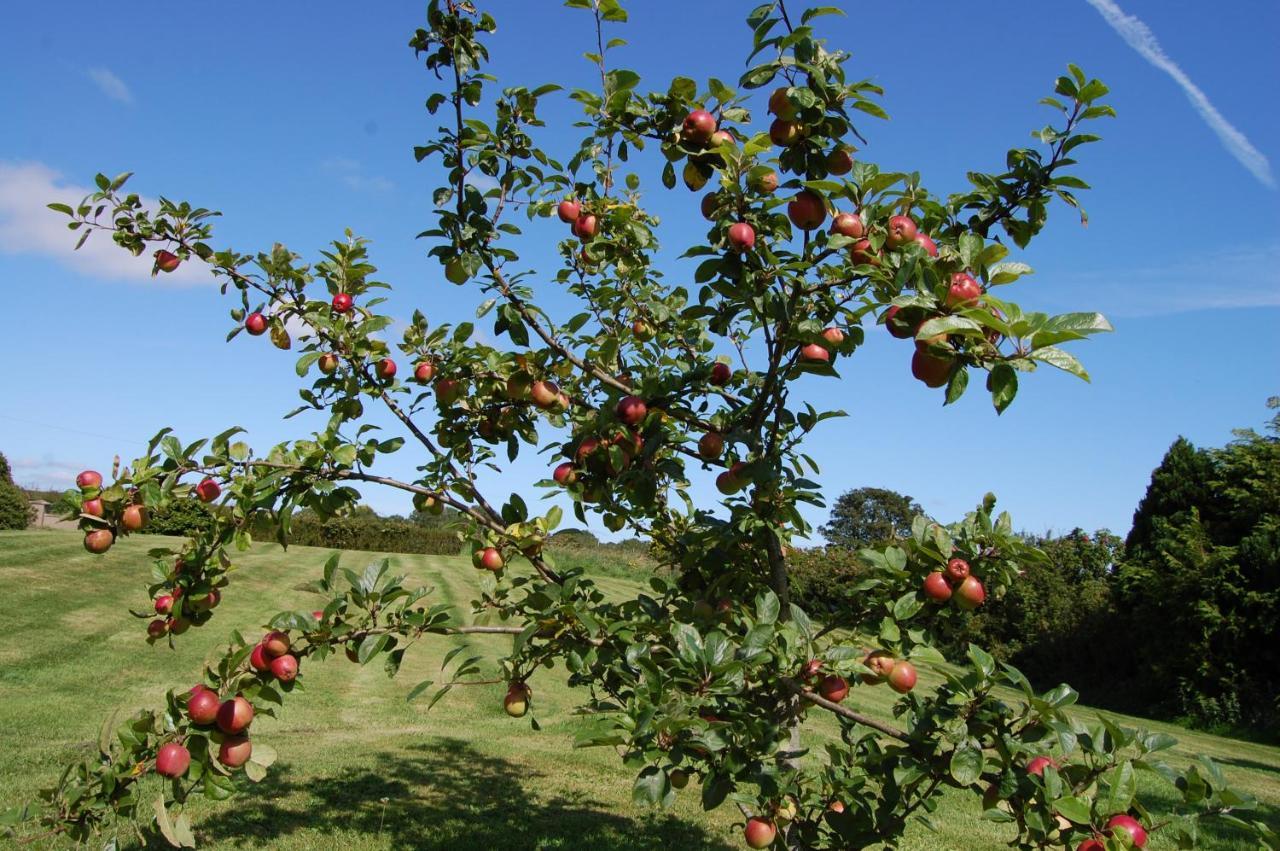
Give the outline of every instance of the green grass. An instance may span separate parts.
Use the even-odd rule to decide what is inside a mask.
[[[281,753],[268,779],[244,796],[218,805],[199,800],[190,809],[202,847],[272,849],[721,849],[742,847],[731,807],[703,814],[692,786],[670,812],[656,812],[630,803],[631,776],[609,749],[572,750],[576,698],[556,671],[544,671],[533,681],[540,732],[503,714],[498,684],[457,689],[427,713],[424,701],[407,704],[403,696],[420,679],[437,678],[442,656],[456,643],[443,639],[417,646],[393,681],[375,664],[359,668],[339,658],[303,668],[305,689],[292,695],[278,719],[261,718],[253,733]],[[34,790],[51,783],[66,760],[92,752],[100,724],[109,714],[158,704],[166,687],[184,687],[234,627],[250,631],[279,609],[310,607],[299,585],[315,575],[327,554],[319,549],[258,546],[238,560],[242,569],[211,625],[186,634],[175,652],[143,643],[141,625],[126,610],[144,608],[145,549],[157,539],[128,538],[99,559],[85,553],[75,532],[0,532],[0,629],[8,639],[0,648],[0,810],[31,800]],[[1182,740],[1171,761],[1205,753],[1223,762],[1232,781],[1261,800],[1269,820],[1280,823],[1280,750],[1131,719],[1121,721],[1173,732]],[[914,826],[903,845],[905,849],[991,849],[1008,840],[1006,830],[979,820],[976,800],[954,793],[941,802],[945,836]],[[462,557],[394,556],[396,569],[438,589],[439,597],[466,605],[476,574]],[[885,689],[859,688],[852,695],[862,710],[888,717],[892,695]],[[599,582],[608,593],[626,593],[636,584],[617,571],[601,569]],[[1202,847],[1243,849],[1253,847],[1222,832],[1210,834]],[[819,744],[837,729],[828,717],[805,730],[810,744]],[[496,657],[509,638],[487,637],[467,643]],[[361,567],[376,554],[348,552],[343,564]],[[1149,848],[1169,847],[1156,836]],[[26,847],[61,847],[56,841]],[[925,672],[924,686],[938,679]]]

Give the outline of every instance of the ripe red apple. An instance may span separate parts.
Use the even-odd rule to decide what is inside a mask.
[[[637,319],[632,323],[631,328],[632,333],[640,342],[646,342],[654,338],[655,332],[653,326],[643,320]]]
[[[849,689],[848,683],[844,678],[834,675],[829,675],[822,678],[818,686],[818,691],[821,696],[830,701],[839,703],[847,696]]]
[[[397,369],[396,363],[390,358],[383,358],[376,363],[375,370],[376,375],[379,379],[386,380],[390,379],[395,376]]]
[[[104,529],[95,529],[86,533],[84,540],[84,547],[89,553],[100,554],[104,553],[114,544],[114,535],[110,530]]]
[[[754,229],[749,223],[739,222],[729,226],[727,234],[729,243],[734,250],[744,254],[754,247],[756,235]]]
[[[265,649],[261,643],[254,647],[250,655],[249,660],[251,667],[255,670],[261,672],[269,671],[271,667],[271,660],[266,654]]]
[[[930,236],[922,232],[918,232],[914,239],[931,257],[938,257],[938,249],[936,243],[932,240]]]
[[[944,602],[950,599],[953,593],[951,588],[942,572],[931,572],[925,579],[923,585],[924,594],[935,601]]]
[[[827,213],[824,200],[817,193],[806,189],[798,193],[788,204],[788,217],[795,226],[805,230],[812,230],[818,228],[826,218]]]
[[[573,234],[583,241],[587,241],[594,237],[598,229],[598,221],[596,216],[589,214],[582,214],[577,218],[572,227]]]
[[[708,382],[715,386],[724,386],[729,382],[732,371],[729,365],[721,361],[717,361],[712,365]]]
[[[559,389],[554,382],[538,380],[532,384],[530,390],[530,399],[537,406],[544,409],[554,406],[558,401]]]
[[[103,502],[98,498],[83,500],[81,508],[81,513],[96,517],[102,517],[104,510]]]
[[[220,495],[221,489],[218,483],[210,477],[207,477],[196,485],[195,492],[196,496],[203,502],[208,503],[217,499]]]
[[[957,603],[962,609],[972,610],[982,605],[985,599],[985,588],[977,577],[970,575],[962,581],[955,590]]]
[[[568,485],[574,483],[577,478],[576,470],[571,462],[565,462],[558,465],[553,472],[553,479],[560,485]]]
[[[888,233],[885,244],[892,249],[897,249],[915,240],[918,230],[916,223],[908,216],[898,215],[890,218],[888,222]]]
[[[831,231],[836,234],[856,239],[863,237],[865,233],[865,227],[860,217],[852,213],[840,213],[834,217],[832,224]]]
[[[504,709],[509,716],[518,718],[523,716],[527,713],[531,696],[531,690],[526,683],[519,682],[512,682],[504,699]]]
[[[270,669],[273,676],[281,682],[291,682],[296,678],[298,671],[298,661],[296,657],[291,654],[286,654],[273,659],[270,664]]]
[[[1089,838],[1077,846],[1076,851],[1105,851],[1105,846],[1102,841],[1096,838]]]
[[[815,679],[821,671],[822,665],[822,660],[817,658],[812,658],[805,663],[800,672],[800,679],[807,681],[811,681]]]
[[[698,444],[698,452],[701,458],[705,460],[713,460],[718,458],[722,455],[724,448],[724,441],[722,436],[715,432],[708,432],[701,437]]]
[[[868,265],[877,266],[881,263],[880,259],[874,252],[868,239],[860,239],[850,247],[850,261],[856,265]]]
[[[788,87],[781,87],[774,90],[771,94],[768,101],[768,112],[784,120],[791,120],[797,115],[797,110],[788,97]]]
[[[747,820],[744,831],[744,837],[747,845],[753,849],[763,849],[772,845],[775,840],[777,832],[775,824],[771,820],[761,817],[753,817]]]
[[[716,487],[722,494],[729,495],[736,494],[744,488],[746,483],[740,475],[746,465],[742,462],[736,462],[727,470],[718,475],[716,481]]]
[[[342,314],[347,312],[353,307],[353,300],[351,296],[343,291],[335,294],[332,300],[332,311]]]
[[[166,273],[170,273],[174,271],[179,267],[181,260],[178,256],[164,249],[154,252],[155,268]]]
[[[717,192],[710,192],[703,196],[700,203],[700,210],[703,217],[710,221],[714,221],[717,217],[716,213],[720,202],[720,198]]]
[[[232,768],[240,767],[250,760],[252,752],[252,744],[247,736],[231,736],[223,740],[218,753],[218,760],[222,765]]]
[[[172,616],[166,619],[166,630],[171,634],[180,635],[186,632],[190,626],[190,621],[184,618],[175,616]]]
[[[963,582],[970,574],[970,566],[968,562],[963,559],[957,557],[949,560],[945,571],[947,579],[953,584]]]
[[[249,727],[254,717],[254,708],[243,696],[238,695],[225,701],[219,707],[216,718],[218,728],[225,733],[233,735],[241,732]]]
[[[435,385],[435,393],[438,403],[442,405],[450,405],[458,400],[463,392],[463,388],[461,382],[453,379],[439,379]]]
[[[157,618],[148,623],[147,630],[148,635],[152,638],[157,639],[164,636],[167,632],[168,628],[165,620]]]
[[[952,361],[948,358],[934,356],[925,351],[917,350],[912,356],[911,367],[912,375],[929,387],[934,388],[942,387],[948,382],[952,368]]]
[[[847,148],[839,147],[830,152],[826,159],[826,165],[829,174],[834,175],[841,176],[849,173],[853,166],[853,160],[851,152]]]
[[[845,810],[845,806],[841,800],[832,800],[828,806],[828,810],[835,813],[843,813]]]
[[[731,145],[736,144],[736,139],[733,134],[726,130],[718,130],[713,133],[709,142],[710,146],[715,147],[719,147],[727,144]]]
[[[682,125],[682,140],[694,146],[701,146],[707,144],[711,139],[717,128],[717,121],[707,110],[699,109],[688,114]]]
[[[1148,838],[1146,830],[1138,820],[1126,814],[1118,814],[1111,817],[1106,824],[1106,828],[1114,835],[1117,831],[1127,833],[1130,842],[1134,847],[1141,848],[1145,847]]]
[[[577,221],[580,214],[580,204],[572,200],[564,200],[559,203],[557,207],[557,215],[562,222],[571,224]]]
[[[901,660],[894,665],[888,677],[888,683],[891,689],[899,693],[904,694],[912,690],[917,682],[917,673],[913,665],[905,660]]]
[[[1042,776],[1046,767],[1052,766],[1056,769],[1059,768],[1059,763],[1055,760],[1048,756],[1039,756],[1030,760],[1025,767],[1028,774],[1036,776]]]
[[[795,144],[802,138],[802,129],[799,124],[779,118],[772,122],[769,129],[769,135],[773,144],[782,147],[789,147]]]
[[[436,372],[433,363],[429,361],[422,361],[415,366],[414,373],[414,379],[420,383],[426,383],[430,381]]]
[[[266,332],[268,326],[268,322],[265,316],[260,312],[253,312],[248,315],[244,322],[244,326],[247,332],[254,336],[258,336]]]
[[[772,194],[778,188],[779,180],[777,173],[771,170],[766,172],[758,174],[748,179],[748,186],[753,191],[762,194]]]
[[[625,397],[619,401],[616,407],[616,414],[619,420],[628,425],[634,426],[640,423],[645,417],[647,413],[647,407],[644,401],[638,397],[633,395]]]
[[[906,339],[914,337],[918,322],[912,322],[909,313],[903,313],[903,309],[897,305],[891,305],[884,314],[885,326],[891,336],[900,339]]]
[[[337,355],[330,353],[323,353],[317,361],[320,370],[322,374],[329,375],[333,374],[337,369],[339,362]]]
[[[835,326],[831,326],[823,330],[822,335],[823,339],[827,341],[832,347],[837,347],[843,343],[845,336],[843,330]]]
[[[815,343],[804,345],[800,350],[800,356],[802,361],[813,363],[825,363],[830,361],[830,352],[822,345]]]
[[[862,661],[868,671],[860,675],[864,683],[871,684],[878,684],[884,682],[892,671],[895,665],[895,659],[889,652],[881,650],[872,652]]]
[[[202,685],[198,690],[194,690],[186,702],[187,713],[192,722],[199,725],[206,725],[215,723],[220,703],[217,694]]]
[[[76,478],[76,486],[82,490],[87,490],[100,488],[103,482],[103,478],[100,473],[91,470],[87,470],[78,474]]]
[[[155,769],[158,774],[171,778],[176,778],[185,774],[190,764],[190,753],[185,747],[177,743],[170,742],[163,745],[158,750],[155,763]]]
[[[218,589],[214,588],[204,595],[193,599],[192,602],[197,610],[209,610],[216,607],[220,601],[220,593]]]
[[[121,515],[120,524],[122,528],[129,532],[136,532],[142,529],[145,524],[145,517],[143,507],[139,505],[133,504],[125,507]]]
[[[971,307],[976,306],[982,293],[982,289],[978,283],[971,275],[961,272],[953,273],[946,297],[945,302],[948,307]]]
[[[162,594],[155,599],[154,604],[155,611],[159,614],[168,614],[172,611],[174,603],[174,598],[170,595],[166,594]]]
[[[495,572],[500,571],[504,565],[504,561],[500,552],[495,547],[486,547],[476,552],[473,557],[474,566],[479,569],[483,569]]]
[[[265,634],[260,643],[264,650],[265,655],[269,658],[275,658],[284,655],[289,651],[290,645],[290,641],[289,637],[286,633],[279,631],[272,631]]]

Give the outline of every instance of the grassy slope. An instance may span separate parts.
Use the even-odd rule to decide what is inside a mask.
[[[396,680],[389,680],[377,664],[360,669],[340,659],[304,668],[306,691],[294,694],[278,720],[263,718],[254,725],[255,736],[274,745],[282,756],[268,779],[247,798],[216,805],[198,802],[193,809],[199,839],[206,848],[344,849],[420,848],[553,849],[741,848],[730,807],[704,815],[692,787],[669,814],[631,805],[629,775],[609,749],[571,750],[574,696],[553,671],[534,680],[541,733],[501,713],[501,685],[457,689],[427,713],[423,703],[406,704],[402,696],[420,679],[435,678],[441,657],[454,644],[439,638],[413,650]],[[315,549],[259,546],[240,560],[245,569],[210,627],[187,634],[176,652],[143,644],[141,626],[125,610],[143,607],[144,549],[157,539],[127,539],[101,559],[85,554],[75,533],[45,532],[0,533],[0,630],[10,639],[0,650],[0,729],[7,733],[0,755],[0,810],[29,799],[33,789],[52,781],[64,760],[90,751],[106,714],[158,703],[166,687],[184,685],[232,627],[248,631],[278,609],[310,607],[296,586],[315,574],[326,554]],[[1233,780],[1265,802],[1270,818],[1280,820],[1280,750],[1172,729],[1183,741],[1174,759],[1206,753],[1224,762]],[[954,794],[941,804],[949,832],[939,837],[917,826],[903,845],[909,849],[986,849],[1001,842],[1002,831],[978,819],[976,802]],[[397,570],[436,587],[443,596],[465,605],[475,575],[461,558],[395,556]],[[860,688],[852,695],[865,710],[887,716],[891,695],[885,689]],[[508,639],[494,637],[468,643],[495,656]],[[836,728],[824,717],[808,735],[815,744]],[[626,580],[602,576],[600,584],[621,594],[630,586]],[[1250,847],[1217,834],[1204,847]],[[373,554],[346,553],[344,564],[362,566]]]

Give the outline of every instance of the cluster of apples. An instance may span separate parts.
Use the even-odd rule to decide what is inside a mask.
[[[1148,839],[1147,831],[1141,822],[1126,813],[1120,813],[1112,816],[1106,823],[1103,831],[1099,834],[1089,838],[1077,846],[1077,851],[1105,851],[1105,837],[1122,834],[1127,841],[1127,847],[1144,848]],[[1052,766],[1055,770],[1062,767],[1058,761],[1047,755],[1039,755],[1026,762],[1025,770],[1030,775],[1042,777],[1046,768]],[[990,810],[997,802],[994,797],[998,794],[996,787],[992,785],[984,799],[984,807]]]
[[[904,659],[896,659],[889,651],[877,650],[867,655],[862,662],[866,670],[858,676],[863,682],[870,685],[888,683],[891,689],[902,694],[910,692],[916,684],[918,676],[913,664]],[[807,661],[800,673],[800,679],[813,685],[816,692],[826,700],[836,703],[842,702],[849,694],[849,683],[844,677],[834,674],[822,674],[822,660],[814,658]]]
[[[294,681],[298,675],[299,665],[297,657],[289,652],[290,640],[288,634],[280,631],[272,631],[265,634],[249,655],[249,665],[260,674],[268,673],[282,684]]]
[[[566,445],[565,454],[573,460],[560,463],[553,470],[552,479],[564,488],[582,483],[584,499],[591,502],[599,501],[603,496],[606,482],[626,470],[644,448],[644,439],[639,430],[649,413],[649,407],[643,399],[634,395],[626,395],[615,404],[614,413],[617,425],[604,429],[601,434],[582,437],[575,445]],[[615,455],[613,448],[620,450]]]
[[[153,601],[154,612],[160,616],[148,623],[147,630],[149,638],[158,639],[168,634],[179,635],[185,633],[192,624],[198,625],[207,618],[207,613],[220,603],[221,593],[219,588],[211,588],[204,594],[194,597],[187,594],[181,585],[175,584],[168,592],[157,595]],[[182,571],[184,564],[180,559],[177,566],[178,573]]]
[[[563,222],[569,224],[571,233],[583,243],[591,241],[599,231],[599,218],[588,210],[578,200],[566,199],[558,204],[556,212],[559,219]],[[585,265],[590,265],[591,261],[584,246],[579,255],[579,260]]]
[[[199,728],[215,728],[222,733],[217,758],[223,766],[234,769],[243,766],[252,756],[252,745],[247,732],[255,714],[253,705],[240,694],[223,701],[216,692],[201,684],[196,684],[188,694],[186,702],[186,713],[192,724]],[[168,742],[159,747],[155,762],[155,771],[164,777],[179,778],[186,774],[192,758],[188,749],[182,742]]]
[[[985,601],[985,589],[981,581],[971,573],[970,563],[962,558],[956,557],[950,559],[943,570],[931,572],[923,581],[923,593],[930,599],[943,604],[954,597],[956,602],[962,609],[970,611],[979,607]]]
[[[900,339],[915,339],[915,350],[912,360],[912,373],[915,378],[930,387],[935,388],[945,385],[950,377],[954,358],[938,348],[947,341],[947,334],[940,334],[921,339],[917,335],[921,327],[936,315],[927,315],[921,310],[893,305],[884,314],[885,325],[891,335]],[[957,272],[952,274],[944,302],[945,307],[952,309],[976,307],[980,303],[983,290],[978,281],[969,272]]]
[[[89,525],[84,538],[84,547],[89,553],[103,554],[114,544],[117,534],[126,534],[140,530],[145,526],[146,518],[142,505],[131,503],[110,512],[114,517],[107,517],[109,507],[102,499],[103,476],[96,471],[86,470],[78,474],[75,481],[82,497],[81,514]]]

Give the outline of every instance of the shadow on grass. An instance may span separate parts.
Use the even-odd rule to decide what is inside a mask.
[[[583,795],[536,800],[528,789],[536,787],[541,776],[511,762],[480,753],[461,739],[438,737],[409,748],[413,755],[386,752],[375,755],[376,770],[356,767],[329,778],[295,779],[287,765],[277,764],[253,794],[196,827],[199,838],[254,849],[301,831],[343,835],[362,834],[392,848],[433,849],[608,849],[612,851],[671,851],[675,849],[709,849],[723,851],[733,848],[708,834],[702,827],[659,812],[633,818],[609,813],[606,804]]]
[[[1199,848],[1213,848],[1224,847],[1229,842],[1235,842],[1234,847],[1254,847],[1247,832],[1219,818],[1210,818],[1199,821]],[[1157,815],[1156,822],[1164,819],[1158,815],[1181,810],[1181,795],[1170,786],[1162,785],[1158,790],[1144,791],[1139,795],[1140,801]],[[1254,810],[1236,810],[1232,814],[1250,822],[1263,821],[1273,829],[1280,829],[1280,808],[1260,803]]]
[[[1280,774],[1280,766],[1275,763],[1265,763],[1253,760],[1214,755],[1214,761],[1220,764],[1242,768],[1250,770],[1270,773],[1275,774]]]

